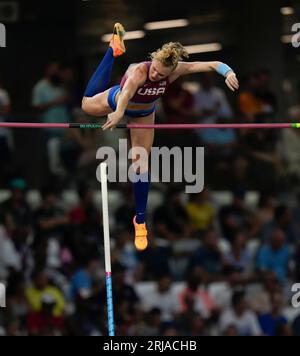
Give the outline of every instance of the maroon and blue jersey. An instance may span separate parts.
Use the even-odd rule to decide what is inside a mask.
[[[147,67],[147,80],[142,86],[138,88],[136,92],[129,102],[127,108],[125,112],[126,115],[132,117],[143,117],[149,115],[155,111],[155,104],[158,99],[165,93],[167,89],[170,84],[168,77],[164,79],[157,82],[154,82],[149,79],[149,72],[151,64],[151,60],[147,62],[143,62]],[[115,98],[117,94],[122,90],[126,82],[127,78],[127,74],[125,74],[122,79],[120,85],[112,88],[110,92],[108,101],[112,109],[115,110],[116,106]]]
[[[169,84],[169,79],[168,77],[164,79],[157,82],[154,82],[149,79],[149,72],[151,64],[150,60],[149,62],[142,62],[146,64],[147,68],[147,79],[143,86],[139,87],[134,96],[132,97],[131,102],[136,103],[153,103],[157,101],[166,91],[166,90],[170,83]],[[127,75],[125,74],[122,79],[120,84],[121,90],[125,84],[127,79]]]

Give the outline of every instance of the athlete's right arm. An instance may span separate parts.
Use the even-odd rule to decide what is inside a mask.
[[[117,104],[116,112],[117,112],[123,116],[126,109],[130,100],[134,95],[139,87],[143,85],[145,83],[147,76],[146,72],[143,69],[143,67],[137,66],[130,71],[128,72],[127,79],[120,93]]]
[[[119,123],[123,117],[126,109],[130,100],[134,95],[139,87],[145,83],[147,77],[147,73],[143,67],[137,66],[128,72],[126,81],[120,93],[117,104],[116,111],[108,115],[108,119],[106,123],[102,127],[103,130],[112,129]]]

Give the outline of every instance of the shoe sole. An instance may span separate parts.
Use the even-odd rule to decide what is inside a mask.
[[[114,35],[115,35],[119,38],[120,42],[121,49],[125,54],[126,50],[124,42],[125,30],[122,24],[118,23],[114,25]]]

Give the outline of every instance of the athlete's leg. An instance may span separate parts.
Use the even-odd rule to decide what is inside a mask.
[[[142,157],[139,156],[140,147],[146,150],[149,158],[154,139],[154,130],[138,129],[130,129],[133,160],[133,166],[135,170],[135,177],[133,185],[136,207],[136,216],[134,220],[135,230],[135,244],[138,250],[145,250],[148,244],[147,239],[147,231],[145,223],[147,203],[150,184],[148,161]],[[129,120],[130,124],[153,124],[155,120],[155,115],[154,113],[146,117],[136,119],[132,118]],[[139,167],[135,166],[138,160]]]
[[[154,129],[130,129],[131,143],[133,153],[135,153],[135,149],[138,149],[140,147],[144,148],[147,151],[148,155],[150,154],[154,139]],[[129,118],[129,124],[154,124],[155,120],[155,113],[153,113],[148,116],[140,118]],[[133,164],[139,160],[140,166],[140,174],[147,173],[149,168],[147,162],[134,157]]]
[[[82,110],[86,113],[90,115],[97,116],[105,116],[112,112],[113,111],[110,107],[108,103],[108,98],[110,89],[107,90],[92,97],[84,97],[82,101]]]
[[[82,108],[85,112],[89,114],[98,116],[105,115],[111,112],[111,110],[107,102],[108,94],[109,92],[108,87],[110,79],[111,73],[115,58],[121,55],[125,52],[125,48],[124,44],[123,39],[125,32],[123,26],[117,23],[114,28],[114,33],[108,49],[104,57],[90,80],[86,89],[84,95],[82,102]]]

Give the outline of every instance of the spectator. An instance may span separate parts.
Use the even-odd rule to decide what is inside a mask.
[[[300,130],[296,130],[291,128],[289,129],[283,130],[281,140],[278,146],[281,158],[283,160],[287,182],[287,184],[298,184],[300,180],[300,161],[298,153],[300,149],[300,141],[299,137],[300,133]],[[295,122],[293,121],[299,122],[300,116],[296,117],[298,118],[294,118],[290,121]]]
[[[175,124],[178,124],[184,122],[193,122],[195,117],[195,106],[193,94],[184,88],[183,82],[181,78],[178,80],[171,84],[166,93],[162,98],[162,105],[164,113],[168,122]],[[178,130],[171,130],[168,135],[164,135],[164,144],[167,145],[173,146],[174,140],[173,142],[174,135],[178,134]],[[192,132],[187,132],[186,135],[182,136],[180,143],[176,140],[176,146],[180,145],[185,146],[185,144],[189,143],[193,141],[193,137]]]
[[[263,314],[259,316],[259,322],[263,332],[265,336],[276,336],[277,331],[280,326],[286,325],[288,321],[287,320],[282,314],[282,307],[283,301],[282,296],[278,293],[276,293],[271,296],[271,312],[266,314]]]
[[[10,181],[9,185],[11,194],[10,198],[9,198],[0,205],[0,219],[6,230],[7,235],[11,238],[17,249],[23,254],[27,239],[32,229],[32,217],[33,213],[26,200],[26,195],[27,185],[24,179],[20,178],[15,178]]]
[[[35,271],[32,276],[33,284],[31,287],[27,287],[25,292],[30,310],[28,317],[27,324],[30,335],[47,335],[58,332],[63,333],[65,306],[65,300],[60,290],[55,287],[50,285],[45,271]]]
[[[216,123],[217,120],[221,118],[224,119],[232,118],[233,112],[229,104],[225,94],[223,90],[215,86],[213,80],[213,74],[209,73],[203,73],[201,76],[201,88],[195,95],[195,106],[198,117],[200,115],[202,122]]]
[[[238,138],[235,130],[231,129],[205,129],[205,130],[199,130],[200,142],[206,149],[206,156],[209,160],[209,170],[211,171],[216,165],[221,168],[227,161],[234,161],[236,157],[236,149],[238,146]]]
[[[149,336],[147,337],[155,336],[159,336],[162,322],[161,321],[161,310],[158,308],[152,308],[146,315],[145,322],[138,328],[137,333],[138,336]]]
[[[238,331],[236,327],[237,326],[232,325],[230,325],[224,330],[223,335],[223,336],[234,337],[240,336],[239,335]]]
[[[98,271],[100,270],[99,261],[97,258],[88,258],[86,262],[83,267],[76,270],[71,279],[70,288],[70,299],[74,301],[81,299],[85,299],[89,297],[93,294],[93,279],[97,277]]]
[[[153,214],[153,223],[155,227],[156,234],[161,237],[171,241],[177,237],[175,236],[185,236],[189,234],[189,225],[188,227],[189,220],[188,215],[182,202],[181,197],[182,190],[181,187],[170,187],[165,196],[165,200],[163,204],[156,209]]]
[[[163,243],[155,237],[154,237],[152,232],[150,230],[149,241],[149,246],[147,250],[139,254],[139,259],[142,266],[143,274],[143,280],[155,280],[159,278],[163,273],[170,273],[169,261],[171,256],[171,249],[169,245]]]
[[[300,182],[300,168],[299,155],[296,155],[300,148],[299,131],[291,128],[282,131],[281,140],[278,146],[279,151],[282,158],[284,162],[286,177],[288,186],[295,185]],[[300,83],[298,83],[296,90],[296,103],[288,109],[288,121],[298,123],[300,119]]]
[[[203,244],[193,255],[190,260],[190,268],[198,267],[203,275],[205,282],[211,282],[220,279],[221,277],[223,265],[224,262],[222,253],[219,248],[218,243],[218,239],[217,234],[213,229],[206,231],[203,237]]]
[[[285,282],[288,276],[289,268],[288,263],[291,255],[289,247],[286,243],[286,238],[284,232],[276,228],[272,233],[270,243],[263,245],[260,249],[258,253],[257,260],[257,267],[260,272],[264,274],[268,271],[272,271],[276,273],[276,275],[280,282]]]
[[[134,326],[137,320],[137,312],[138,306],[140,299],[136,292],[134,288],[125,281],[126,271],[125,267],[118,263],[116,263],[111,267],[114,272],[114,278],[113,289],[114,301],[117,306],[116,316],[117,314],[117,321],[119,325],[119,329],[124,331],[118,333],[122,335],[127,335],[129,329]]]
[[[246,206],[245,199],[245,190],[241,188],[236,188],[233,193],[233,201],[230,205],[222,207],[219,212],[219,218],[221,225],[223,235],[228,241],[232,241],[236,233],[246,228],[248,230],[252,227],[253,221],[253,216],[249,210]]]
[[[11,129],[4,128],[0,128],[0,158],[1,172],[0,183],[4,184],[8,174],[9,166],[13,157],[13,153],[15,148],[13,135]],[[8,92],[4,89],[2,84],[0,80],[0,122],[6,121],[7,117],[11,110],[11,106],[10,99]]]
[[[294,219],[293,214],[291,210],[288,206],[284,205],[280,205],[276,207],[274,214],[274,219],[263,226],[261,235],[263,241],[267,242],[270,240],[270,236],[276,227],[277,228],[283,231],[289,244],[297,243],[299,239],[299,233],[297,232],[297,228]]]
[[[239,130],[240,136],[239,143],[240,152],[247,160],[249,165],[248,180],[248,184],[252,184],[250,186],[263,192],[274,192],[284,174],[281,156],[278,151],[278,144],[279,140],[278,133],[274,130]],[[264,175],[260,173],[264,171]]]
[[[194,195],[190,195],[190,202],[187,204],[186,208],[191,224],[193,231],[201,236],[204,232],[212,227],[215,216],[215,210],[210,200],[210,195],[209,191],[206,187],[201,193]]]
[[[62,86],[63,86],[68,96],[69,101],[68,99],[67,103],[70,111],[81,101],[81,94],[79,90],[78,89],[78,85],[74,67],[71,63],[62,63],[60,66],[59,74],[61,79]]]
[[[177,79],[169,88],[165,96],[163,96],[163,106],[165,114],[169,121],[175,124],[178,123],[182,123],[182,120],[187,121],[191,121],[195,115],[194,104],[194,97],[189,91],[184,88],[182,79],[180,77],[178,81]]]
[[[257,214],[257,218],[259,219],[261,225],[264,225],[269,223],[274,220],[276,204],[276,199],[274,195],[268,194],[261,194],[259,204],[259,209]]]
[[[189,321],[188,330],[188,331],[186,336],[191,337],[203,336],[207,336],[207,334],[205,330],[205,322],[203,318],[200,313],[195,312],[191,317]]]
[[[4,117],[9,114],[11,110],[11,105],[9,93],[4,89],[3,84],[0,80],[0,117],[2,120],[6,118]]]
[[[77,227],[83,227],[88,224],[89,220],[88,218],[91,214],[97,216],[97,219],[100,220],[100,214],[98,210],[95,205],[93,191],[88,184],[82,182],[78,186],[77,193],[80,200],[79,205],[72,209],[69,214],[70,222]]]
[[[35,217],[38,229],[38,234],[39,239],[61,236],[63,235],[64,226],[69,222],[69,218],[65,215],[64,211],[60,207],[58,203],[58,198],[56,189],[52,187],[48,186],[43,189],[41,193],[42,195],[42,204],[41,208],[37,210]]]
[[[113,265],[114,275],[114,287],[113,285],[114,293],[114,297],[116,301],[118,304],[126,302],[128,307],[129,308],[133,308],[136,303],[138,303],[139,299],[133,287],[126,283],[125,278],[126,270],[124,266],[118,263],[117,263]]]
[[[296,336],[300,336],[300,315],[298,315],[293,321],[292,325],[293,335]]]
[[[299,245],[296,249],[294,258],[295,266],[295,276],[296,280],[300,280],[300,247]]]
[[[249,291],[249,303],[254,311],[258,314],[267,314],[271,312],[271,300],[273,295],[282,293],[282,287],[275,273],[271,271],[267,271],[263,276],[263,283],[259,285],[255,288]]]
[[[300,223],[299,219],[300,213],[300,193],[298,192],[297,191],[296,203],[296,207],[295,205],[292,209],[293,222],[294,221],[296,225],[296,229],[299,235],[300,229]]]
[[[59,122],[69,122],[69,116],[66,104],[68,102],[68,98],[67,93],[63,87],[62,83],[62,79],[60,71],[60,66],[57,62],[52,62],[47,65],[45,73],[45,77],[40,80],[35,86],[33,90],[33,105],[36,109],[40,110],[41,114],[42,121],[46,123]],[[54,130],[46,133],[51,137],[53,135],[57,136],[61,134],[61,131]]]
[[[216,283],[217,288],[210,288],[210,294],[214,301],[218,309],[223,310],[228,309],[231,305],[232,296],[236,290],[241,288],[247,281],[241,273],[240,270],[234,268],[234,267],[225,265],[222,272],[225,281],[219,282]]]
[[[94,129],[86,129],[84,130],[68,130],[62,139],[61,144],[60,151],[62,162],[69,175],[70,180],[74,181],[74,174],[77,179],[88,179],[91,170],[95,171],[96,167],[95,157],[97,149],[99,148],[99,137],[97,133]],[[82,124],[87,123],[90,121],[81,109],[74,109],[72,112],[73,122]]]
[[[233,112],[229,104],[225,94],[221,89],[216,87],[213,82],[213,73],[203,73],[201,77],[201,88],[195,95],[196,110],[198,117],[200,117],[201,122],[214,124],[222,120],[229,120],[233,118]],[[237,136],[235,131],[230,129],[225,130],[219,129],[208,129],[204,130],[199,130],[196,132],[202,144],[206,146],[207,150],[207,155],[209,158],[209,172],[216,167],[220,168],[222,162],[224,167],[224,161],[232,161],[234,158],[234,149],[237,143]]]
[[[104,305],[98,302],[104,299],[105,287],[101,283],[100,276],[103,272],[101,269],[99,262],[99,258],[95,256],[87,256],[81,267],[77,269],[71,278],[69,294],[70,300],[74,303],[75,311],[74,315],[72,317],[72,327],[75,335],[83,335],[88,336],[97,335],[101,335],[102,323],[104,312],[102,306]]]
[[[55,189],[49,186],[44,188],[42,192],[42,206],[36,211],[35,216],[36,231],[35,244],[37,250],[43,253],[39,255],[43,259],[38,262],[42,265],[46,265],[50,267],[57,268],[61,266],[60,254],[66,232],[69,222],[69,217],[58,204],[58,198]]]
[[[296,100],[295,104],[291,106],[288,110],[288,115],[293,121],[294,122],[299,122],[300,112],[300,83],[298,83],[296,87],[295,93],[296,95]]]
[[[169,325],[171,326],[162,327],[161,334],[162,337],[178,337],[179,335],[179,333],[177,327],[173,325]]]
[[[183,314],[187,312],[198,313],[204,318],[207,319],[213,315],[217,309],[216,305],[213,299],[207,291],[204,286],[201,286],[201,277],[197,275],[196,271],[193,271],[188,277],[187,285],[185,289],[179,294],[180,308],[180,313]]]
[[[285,337],[290,336],[294,336],[293,333],[292,329],[289,324],[285,323],[281,323],[277,328],[275,336],[281,336]]]
[[[179,309],[178,297],[172,285],[172,280],[170,276],[164,273],[158,280],[156,284],[153,289],[144,295],[140,296],[141,300],[141,306],[142,310],[146,312],[154,308],[159,308],[162,313],[161,318],[163,323],[170,324],[168,323],[174,322]]]
[[[7,296],[7,303],[6,316],[9,322],[10,328],[14,330],[14,333],[22,334],[26,335],[27,331],[26,329],[27,323],[27,317],[29,310],[29,308],[25,293],[26,288],[26,284],[24,280],[24,274],[21,270],[17,273],[12,272],[9,277],[7,281],[7,288],[6,292]]]
[[[122,191],[124,198],[124,202],[120,205],[115,214],[115,220],[118,221],[118,226],[121,228],[125,228],[128,230],[130,230],[132,226],[132,218],[135,214],[135,210],[133,192],[132,187],[129,185],[125,185],[123,190]]]
[[[182,281],[185,279],[188,269],[189,265],[190,257],[194,254],[195,250],[201,246],[201,243],[199,239],[195,239],[190,233],[190,235],[178,236],[177,240],[172,243],[171,248],[171,255],[169,259],[169,264],[170,272],[175,281]]]
[[[242,272],[244,276],[249,278],[253,269],[253,261],[250,253],[246,246],[247,241],[247,237],[244,232],[238,232],[235,236],[232,243],[231,248],[229,252],[225,254],[224,259],[225,257],[225,264],[227,264]]]
[[[257,94],[259,90],[260,84],[260,79],[258,73],[252,73],[246,78],[244,89],[240,93],[238,97],[238,104],[239,110],[242,116],[248,121],[253,122],[263,116],[263,103],[261,99]]]
[[[117,230],[116,233],[116,242],[115,251],[113,255],[117,258],[115,259],[120,262],[126,269],[128,273],[134,273],[135,270],[138,266],[138,259],[137,252],[134,246],[133,242],[132,235],[128,230],[124,229],[125,230]]]
[[[258,336],[262,335],[262,332],[256,316],[254,312],[247,306],[245,299],[245,295],[244,291],[238,291],[233,294],[232,299],[232,308],[229,309],[223,312],[220,318],[219,325],[221,333],[224,334],[224,332],[228,331],[228,328],[234,326],[237,330],[239,336]]]
[[[95,205],[94,197],[94,193],[89,184],[82,182],[78,185],[77,193],[80,199],[79,205],[75,207],[68,213],[68,218],[71,224],[67,224],[64,230],[66,234],[65,246],[71,249],[72,254],[77,260],[86,259],[87,256],[94,255],[95,251],[98,251],[99,242],[99,238],[102,239],[103,228],[101,227],[102,221],[102,217],[100,212]],[[100,252],[99,257],[100,259]]]
[[[265,121],[266,119],[270,119],[272,120],[275,116],[277,112],[278,106],[276,95],[272,92],[271,85],[271,72],[267,69],[260,69],[257,73],[257,78],[258,82],[256,94],[259,99],[261,100],[262,104],[262,109]]]
[[[12,271],[20,271],[21,269],[21,257],[16,249],[14,244],[12,240],[8,237],[3,227],[0,224],[0,280],[6,280],[6,279]]]
[[[63,86],[59,63],[52,62],[47,65],[45,73],[45,77],[38,82],[33,89],[32,105],[40,112],[42,122],[47,123],[52,123],[54,122],[59,123],[70,122],[70,116],[67,104],[69,99],[68,94]],[[61,165],[59,153],[62,136],[66,133],[61,129],[45,129],[45,136],[47,144],[47,148],[48,154],[50,171],[54,174],[60,175],[64,173]]]

